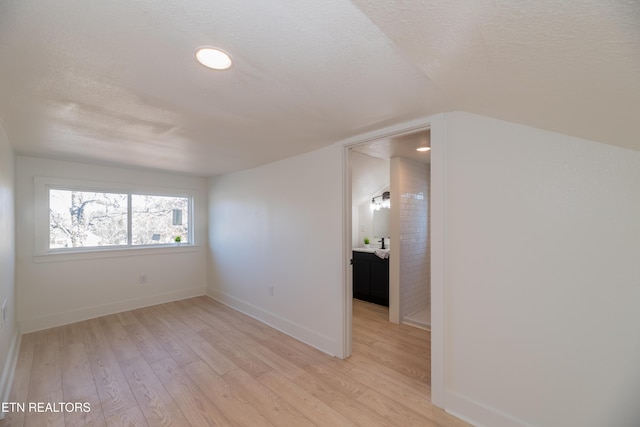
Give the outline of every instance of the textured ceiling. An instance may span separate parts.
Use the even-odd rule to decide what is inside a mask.
[[[634,125],[640,116],[640,6],[638,1],[399,0],[302,2],[294,0],[266,0],[251,2],[198,0],[172,1],[1,0],[0,5],[0,120],[17,153],[168,170],[199,175],[213,175],[255,166],[331,144],[357,134],[431,114],[459,109],[640,150],[640,139]],[[235,65],[227,72],[211,71],[197,64],[193,57],[196,47],[212,44],[231,53]]]
[[[430,147],[430,131],[426,130],[407,134],[404,134],[386,138],[382,138],[353,147],[354,151],[373,157],[387,160],[396,157],[404,157],[425,164],[430,163],[430,151],[422,152],[415,151],[419,147]]]
[[[640,0],[389,0],[381,1],[353,0],[355,4],[378,26],[437,87],[445,93],[456,110],[463,110],[563,133],[640,150],[640,133],[634,125],[640,117]]]

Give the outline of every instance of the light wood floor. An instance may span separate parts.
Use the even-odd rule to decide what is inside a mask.
[[[464,426],[468,425],[430,405],[429,332],[408,326],[388,324],[386,308],[354,300],[353,337],[353,356],[344,361],[331,357],[206,297],[200,297],[94,319],[23,336],[10,402],[90,402],[91,411],[83,413],[47,412],[11,412],[0,424],[4,426],[252,426]]]

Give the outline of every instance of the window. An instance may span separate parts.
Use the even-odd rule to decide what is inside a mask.
[[[49,226],[49,249],[128,245],[127,221],[128,209],[127,195],[115,193],[75,191],[71,190],[49,189],[49,209],[50,213]]]
[[[189,215],[189,197],[176,197],[132,194],[132,245],[148,245],[174,243],[176,237],[180,237],[180,242],[188,243],[189,229],[188,219]]]
[[[179,243],[184,244],[192,244],[191,219],[193,196],[158,195],[130,192],[91,190],[68,188],[46,185],[49,215],[48,228],[48,251],[55,251],[109,248],[146,247]]]

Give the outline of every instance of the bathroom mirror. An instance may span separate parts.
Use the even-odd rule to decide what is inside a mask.
[[[385,237],[390,237],[390,226],[389,228],[390,220],[390,208],[382,208],[373,212],[373,234],[376,238]]]

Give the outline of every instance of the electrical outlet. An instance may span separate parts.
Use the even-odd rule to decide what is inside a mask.
[[[274,286],[269,286],[268,289],[268,295],[270,296],[274,296]]]
[[[139,283],[142,284],[146,283],[147,281],[147,276],[143,274],[139,276]]]

